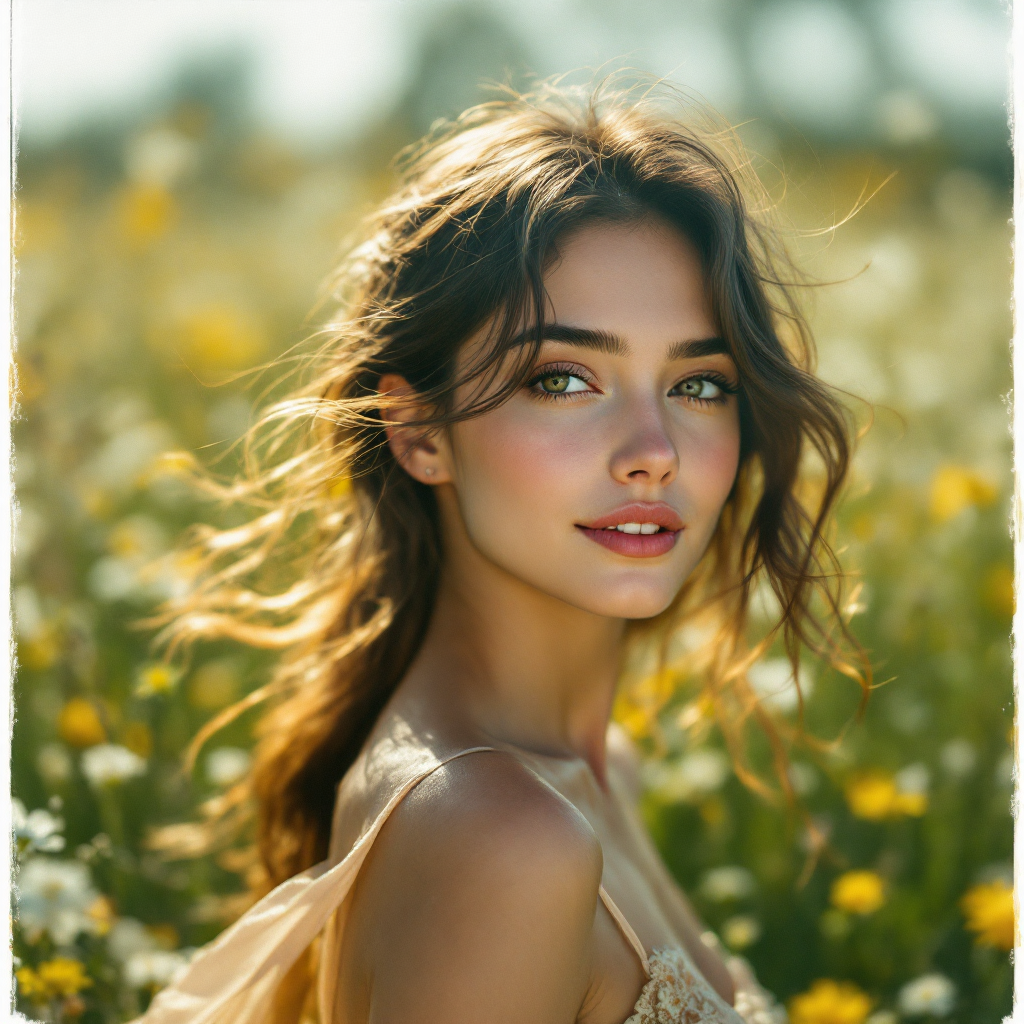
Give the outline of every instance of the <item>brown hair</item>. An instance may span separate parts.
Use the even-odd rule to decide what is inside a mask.
[[[868,688],[871,666],[855,669],[842,652],[857,647],[840,614],[841,575],[824,531],[848,469],[851,447],[848,417],[827,386],[813,375],[813,343],[793,296],[794,273],[763,212],[753,213],[743,195],[759,194],[730,133],[705,118],[700,126],[672,112],[668,91],[575,90],[549,85],[471,109],[402,155],[402,185],[369,222],[368,233],[333,276],[326,294],[335,309],[321,332],[309,380],[291,397],[272,406],[244,444],[245,475],[205,486],[220,496],[260,510],[248,526],[224,531],[197,527],[191,539],[200,567],[192,592],[164,609],[162,638],[173,648],[198,639],[232,638],[257,647],[287,651],[270,683],[204,727],[197,744],[242,710],[272,696],[275,705],[261,720],[252,774],[214,807],[242,819],[255,801],[260,855],[268,883],[275,884],[326,856],[336,788],[419,647],[431,615],[442,552],[434,494],[398,467],[385,440],[376,383],[389,371],[405,377],[438,414],[421,425],[436,429],[491,408],[523,385],[540,342],[544,304],[543,274],[561,234],[587,220],[660,217],[685,233],[700,251],[713,314],[740,373],[741,458],[738,475],[707,553],[669,610],[633,630],[642,642],[659,638],[663,654],[681,623],[703,619],[712,626],[701,678],[743,778],[761,785],[745,764],[744,723],[753,717],[767,727],[780,766],[786,762],[779,731],[744,679],[747,666],[780,634],[795,671],[804,646]],[[452,394],[469,379],[491,384],[523,321],[536,327],[510,378],[484,400],[456,409]],[[778,624],[761,643],[750,646],[746,624],[752,587],[764,579],[781,605]],[[490,323],[489,346],[467,371],[456,374],[456,356],[464,340]],[[269,583],[268,567],[291,568],[291,579]],[[818,462],[809,489],[807,454]]]

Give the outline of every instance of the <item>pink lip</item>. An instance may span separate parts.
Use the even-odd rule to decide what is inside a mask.
[[[617,553],[630,557],[655,557],[666,553],[673,548],[684,525],[678,514],[665,503],[646,503],[639,502],[625,505],[586,524],[576,524],[576,528],[592,540]],[[658,524],[662,529],[656,534],[628,534],[608,528],[629,522]]]

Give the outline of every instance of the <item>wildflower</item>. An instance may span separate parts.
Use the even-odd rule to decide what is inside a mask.
[[[22,997],[35,1002],[44,1002],[48,1000],[45,988],[35,971],[31,967],[25,966],[18,969],[15,973],[18,984],[18,989]]]
[[[145,987],[162,988],[176,979],[187,965],[188,960],[182,953],[152,949],[133,952],[128,958],[124,967],[124,976],[128,985],[134,988],[141,988]]]
[[[165,188],[171,187],[182,177],[195,168],[198,159],[196,144],[181,133],[169,128],[154,128],[131,140],[127,148],[125,161],[129,178],[141,185],[150,185]]]
[[[153,460],[145,476],[147,484],[160,477],[171,477],[176,478],[187,477],[196,471],[197,462],[193,454],[183,451],[168,451],[157,455]]]
[[[251,761],[249,753],[243,749],[231,747],[221,747],[210,752],[207,757],[205,765],[207,778],[214,786],[227,786],[237,781],[245,775],[249,768]]]
[[[65,845],[64,837],[58,834],[64,829],[64,821],[44,809],[37,809],[27,814],[24,804],[15,797],[12,801],[12,826],[19,843],[19,851],[35,851],[49,853],[61,852]]]
[[[749,870],[743,867],[730,865],[712,869],[705,874],[700,884],[700,891],[706,898],[716,902],[723,902],[742,899],[751,895],[756,887],[754,877]]]
[[[929,1015],[939,1017],[948,1015],[954,1006],[956,995],[956,988],[951,980],[939,973],[932,973],[918,978],[903,986],[898,995],[899,1010],[906,1016],[916,1016]]]
[[[805,700],[813,690],[813,681],[805,669],[801,667],[798,678],[799,684],[799,695],[790,662],[784,658],[773,658],[755,664],[748,670],[748,680],[764,706],[781,713],[789,713],[795,711],[799,705],[800,693]]]
[[[59,714],[57,726],[59,735],[65,742],[74,747],[85,748],[104,743],[106,736],[106,732],[94,705],[84,698],[74,698],[66,703]]]
[[[92,981],[86,976],[84,965],[75,959],[58,957],[39,965],[37,972],[40,981],[53,996],[70,996],[92,985]]]
[[[977,945],[993,947],[1008,951],[1014,947],[1015,933],[1015,921],[1012,886],[1002,880],[996,880],[990,883],[979,884],[969,889],[961,899],[960,906],[965,916],[967,929],[975,933]]]
[[[830,899],[833,906],[845,912],[863,915],[868,915],[878,910],[885,903],[885,888],[883,879],[875,872],[868,870],[853,870],[845,873],[835,880],[831,889]]]
[[[134,186],[126,191],[121,199],[119,215],[121,229],[126,238],[136,245],[144,245],[160,238],[170,227],[176,215],[174,199],[165,187],[153,184]]]
[[[891,1010],[879,1010],[869,1016],[864,1024],[898,1024],[899,1019],[897,1014]]]
[[[132,408],[123,403],[119,410],[115,405],[116,421],[113,434],[90,461],[83,466],[81,473],[84,487],[108,494],[122,494],[139,484],[145,484],[150,470],[156,458],[175,446],[175,438],[168,426],[160,421],[145,418],[150,414],[145,408]],[[166,541],[165,531],[152,517],[138,516],[127,519],[127,529],[136,532],[138,539],[144,543],[162,547]]]
[[[1002,618],[1012,618],[1015,610],[1014,578],[1012,567],[999,563],[990,567],[983,577],[981,585],[981,594],[984,604],[989,611]]]
[[[719,750],[709,748],[694,751],[673,762],[648,766],[648,778],[651,788],[667,801],[690,801],[706,797],[720,788],[730,774],[731,766],[727,756]]]
[[[157,662],[143,666],[138,672],[135,690],[137,696],[146,697],[170,691],[176,684],[180,677],[180,671],[164,663]]]
[[[897,789],[894,779],[889,775],[879,772],[872,772],[858,776],[847,785],[845,793],[850,810],[855,816],[868,820],[877,821],[882,820],[890,815],[897,797]]]
[[[927,775],[922,775],[916,765],[896,776],[875,770],[864,773],[852,779],[846,788],[845,795],[851,811],[855,816],[868,820],[877,821],[900,816],[922,816],[928,808],[928,794],[920,789],[922,779],[927,786]]]
[[[146,768],[146,761],[125,747],[114,744],[103,744],[87,749],[82,756],[82,770],[91,785],[98,788],[108,785],[113,785],[143,774]]]
[[[156,940],[141,922],[131,917],[123,917],[116,920],[107,936],[107,947],[113,959],[122,964],[126,963],[133,954],[152,950],[156,948]]]
[[[35,671],[41,671],[53,665],[58,659],[60,652],[60,639],[57,630],[50,624],[44,624],[36,634],[29,639],[20,640],[18,646],[19,661],[26,667]]]
[[[977,754],[975,748],[967,739],[957,738],[945,743],[940,752],[940,761],[945,771],[954,778],[959,779],[965,778],[973,772],[977,761]]]
[[[208,711],[215,711],[231,703],[237,697],[240,685],[237,668],[231,660],[215,660],[207,663],[199,667],[189,680],[187,688],[187,697],[190,704],[197,708]]]
[[[953,519],[968,507],[990,505],[997,499],[998,491],[993,483],[968,467],[947,464],[937,470],[931,482],[929,501],[930,513],[934,521],[942,523]]]
[[[52,785],[63,783],[70,778],[72,770],[72,760],[66,748],[61,743],[49,743],[43,745],[38,751],[36,759],[36,765],[43,779]]]
[[[87,913],[100,895],[93,887],[87,866],[79,862],[58,860],[44,857],[34,857],[21,868],[18,880],[18,920],[32,942],[46,931],[58,945],[67,945],[81,932],[94,932],[96,926]]]
[[[861,1024],[867,1018],[872,1006],[872,998],[851,982],[839,982],[829,979],[819,979],[813,983],[808,991],[794,997],[789,1004],[791,1024]]]
[[[256,316],[239,308],[221,303],[214,303],[196,309],[183,317],[179,326],[179,337],[184,346],[189,361],[198,365],[201,370],[211,371],[240,369],[251,365],[263,355],[267,346],[267,337],[263,327]]]
[[[912,816],[922,816],[928,807],[928,790],[930,783],[930,772],[924,764],[915,763],[905,767],[895,775],[897,794],[894,806],[894,813]]]
[[[758,921],[749,915],[736,915],[726,920],[722,926],[722,938],[731,949],[739,951],[753,945],[761,937],[761,927]]]
[[[167,542],[166,532],[161,525],[148,516],[136,515],[125,518],[113,528],[107,538],[107,547],[109,552],[116,557],[129,560],[145,560],[153,557],[166,548]]]
[[[92,930],[96,935],[103,936],[109,933],[115,918],[114,908],[109,898],[101,894],[87,910],[87,916],[92,923]]]

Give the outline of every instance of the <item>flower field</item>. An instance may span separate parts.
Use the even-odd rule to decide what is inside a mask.
[[[279,387],[276,371],[248,374],[312,332],[315,294],[347,232],[391,184],[387,160],[402,141],[390,126],[346,149],[305,156],[245,124],[222,97],[184,94],[149,118],[95,125],[46,149],[25,148],[19,156],[15,472],[19,516],[14,583],[18,662],[13,762],[18,872],[15,940],[19,1010],[31,1019],[90,1023],[128,1021],[244,903],[248,863],[244,850],[169,861],[147,843],[154,826],[189,820],[247,771],[252,720],[244,716],[210,740],[190,774],[181,755],[204,721],[267,680],[266,656],[214,644],[173,665],[162,662],[140,620],[188,583],[192,568],[174,542],[193,521],[241,522],[241,510],[209,506],[185,483],[183,450],[227,474],[254,408]],[[960,166],[939,151],[902,162],[899,155],[818,149],[781,137],[753,140],[770,190],[781,198],[777,167],[791,184],[780,207],[804,267],[825,286],[806,290],[824,378],[844,389],[864,433],[833,541],[851,578],[845,614],[872,659],[877,687],[858,718],[859,688],[809,659],[800,675],[807,734],[825,742],[796,742],[789,771],[800,807],[766,801],[738,779],[705,702],[684,667],[629,684],[615,711],[646,755],[643,814],[667,862],[724,943],[749,959],[798,1024],[881,1024],[929,1019],[994,1024],[1009,1012],[1011,995],[1013,718],[1009,632],[1014,599],[1009,513],[1009,185],[994,172]],[[795,723],[799,702],[787,663],[773,651],[750,672],[762,702],[783,722]],[[900,171],[848,224],[827,230],[896,166]],[[828,841],[810,862],[808,822]],[[762,592],[757,615],[769,623],[774,609]]]

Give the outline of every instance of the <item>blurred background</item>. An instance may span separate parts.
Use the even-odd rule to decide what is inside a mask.
[[[247,861],[236,849],[213,858],[162,861],[145,846],[153,826],[190,818],[202,801],[218,796],[247,770],[251,720],[243,719],[210,742],[191,777],[181,771],[182,749],[205,720],[267,679],[268,662],[229,647],[200,648],[188,666],[165,666],[133,623],[187,583],[190,567],[170,551],[193,520],[231,522],[232,511],[205,506],[181,479],[180,448],[231,470],[232,444],[274,377],[237,377],[309,335],[317,286],[345,238],[395,181],[390,160],[437,119],[488,97],[481,84],[626,67],[663,76],[703,98],[736,124],[776,205],[789,243],[815,281],[832,283],[806,290],[824,378],[873,403],[834,541],[857,584],[844,613],[871,654],[878,681],[863,720],[850,724],[858,692],[809,662],[802,677],[810,732],[843,742],[821,750],[798,748],[791,780],[830,846],[805,879],[806,829],[800,816],[764,803],[736,779],[706,707],[681,675],[643,680],[623,693],[616,713],[647,753],[644,815],[670,867],[724,943],[752,962],[798,1024],[895,1024],[900,1019],[998,1023],[1011,1010],[1013,721],[1009,629],[1014,600],[1009,523],[1010,156],[1006,111],[1008,14],[999,0],[20,0],[13,6],[18,148],[14,787],[19,863],[16,944],[19,1008],[29,1019],[88,1023],[129,1020],[239,908]],[[780,716],[794,716],[797,692],[784,662],[770,655],[752,673],[761,696]],[[872,406],[849,399],[862,424]],[[834,231],[863,195],[869,204]]]

